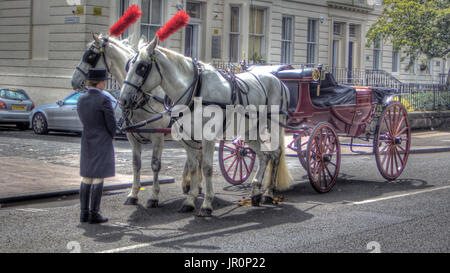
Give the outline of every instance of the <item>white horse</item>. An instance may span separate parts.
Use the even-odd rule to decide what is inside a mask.
[[[120,41],[114,38],[101,35],[93,34],[94,40],[90,45],[73,74],[72,79],[72,85],[75,90],[83,90],[89,68],[105,68],[111,73],[121,86],[126,78],[126,67],[130,60],[136,56],[136,49],[129,45],[126,40]],[[152,162],[153,178],[152,196],[148,202],[147,207],[154,208],[158,206],[160,188],[158,176],[161,169],[161,158],[164,142],[164,134],[152,133],[127,133],[127,137],[132,147],[133,185],[124,205],[137,205],[138,199],[138,194],[141,188],[140,179],[141,162],[142,144],[147,141],[151,141],[153,150]],[[165,94],[160,87],[156,87],[153,91],[154,97],[147,97],[147,104],[139,108],[128,111],[129,122],[133,124],[144,121],[156,116],[160,112],[166,110],[161,102],[164,98]],[[167,128],[170,123],[170,116],[164,114],[161,119],[147,125],[142,128]],[[189,190],[190,178],[186,163],[183,178],[182,188],[186,194]],[[147,42],[142,37],[138,48],[143,46]],[[146,99],[146,96],[142,96],[138,99]]]
[[[210,103],[218,105],[232,105],[241,104],[231,100],[233,91],[232,84],[228,81],[212,66],[196,61],[170,50],[157,46],[158,40],[157,35],[152,42],[145,47],[141,49],[138,56],[131,66],[121,91],[120,101],[122,107],[127,108],[134,103],[133,98],[144,92],[150,94],[159,85],[174,102],[181,102],[188,106],[192,101],[185,100],[195,95]],[[257,140],[247,142],[256,153],[259,159],[260,165],[252,185],[252,205],[259,206],[264,193],[264,202],[272,203],[274,189],[286,189],[290,186],[292,179],[286,165],[284,154],[284,130],[280,126],[276,134],[279,138],[279,144],[269,152],[263,152],[262,148],[264,144],[259,135]],[[277,78],[270,74],[243,73],[238,75],[240,80],[248,87],[246,94],[237,94],[244,97],[248,105],[263,106],[279,106],[286,111],[289,104],[289,99],[286,86]],[[205,198],[199,215],[208,217],[212,215],[213,208],[212,203],[214,196],[213,187],[211,182],[213,171],[213,156],[216,142],[203,139],[202,144],[203,170],[206,186]],[[188,212],[195,210],[195,200],[198,195],[197,185],[198,181],[197,172],[199,165],[195,158],[194,150],[187,147],[189,169],[191,173],[191,187],[187,198],[184,202],[181,211]],[[198,80],[202,80],[198,91],[192,86],[197,86]],[[266,179],[264,192],[262,190],[264,175]],[[285,116],[280,116],[280,123],[285,122]]]

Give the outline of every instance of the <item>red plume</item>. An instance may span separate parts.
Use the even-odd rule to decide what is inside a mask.
[[[161,42],[165,40],[174,33],[187,25],[190,19],[190,17],[184,10],[180,10],[161,28],[160,28],[156,34]]]
[[[118,20],[114,26],[110,28],[110,34],[117,37],[119,36],[127,29],[133,24],[136,23],[139,18],[142,14],[142,12],[138,5],[131,5],[127,10],[122,17]]]

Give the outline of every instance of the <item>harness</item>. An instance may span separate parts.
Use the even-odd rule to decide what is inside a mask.
[[[143,121],[125,128],[122,130],[135,130],[162,118],[164,114],[172,112],[173,108],[181,103],[186,96],[187,98],[183,104],[192,110],[194,98],[199,95],[201,88],[201,80],[203,69],[200,63],[194,58],[192,62],[194,70],[194,75],[192,83],[189,86],[176,101],[171,102],[167,96],[162,100],[165,107],[165,111],[161,113],[154,112],[160,115],[147,120]],[[231,84],[231,96],[230,100],[232,104],[244,104],[246,100],[248,106],[249,104],[249,100],[248,96],[250,88],[247,83],[232,72],[219,71],[220,75],[226,79]],[[141,82],[139,85],[126,80],[124,84],[128,85],[135,89],[138,93],[154,98],[154,96],[145,92],[142,88],[146,82],[153,68],[156,67],[162,82],[164,78],[161,72],[160,67],[156,60],[154,51],[150,56],[150,63],[143,61],[139,62],[136,68],[136,74],[142,78]],[[281,81],[281,92],[280,113],[287,116],[289,115],[287,110],[283,110],[284,96],[288,97],[287,88]],[[261,87],[264,93],[266,105],[268,104],[268,94],[266,89],[258,76],[257,76],[251,72],[247,72],[253,76]],[[139,52],[136,56],[128,61],[126,67],[127,72],[129,71],[131,63],[135,63],[139,55]],[[215,102],[202,102],[206,105],[217,105],[225,110],[227,105]],[[200,150],[202,148],[192,147],[187,141],[181,140],[187,145],[194,149]],[[149,100],[143,100],[139,105],[144,106]],[[280,125],[285,128],[291,128],[287,125],[279,122]],[[172,119],[171,124],[177,120]],[[247,113],[245,118],[250,118]],[[271,120],[270,113],[268,119]],[[192,140],[194,142],[199,143],[198,141]]]

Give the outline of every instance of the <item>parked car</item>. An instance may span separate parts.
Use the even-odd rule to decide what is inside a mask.
[[[78,115],[77,108],[78,101],[80,97],[85,92],[75,92],[64,99],[59,101],[54,104],[46,105],[35,108],[30,115],[30,123],[32,128],[36,134],[46,134],[50,131],[57,131],[81,133],[83,131],[83,127]],[[117,99],[107,91],[103,91],[103,94],[111,100],[112,106],[115,112],[116,121],[119,121],[122,117],[122,113]]]
[[[9,88],[0,88],[0,123],[15,124],[21,130],[25,130],[29,128],[29,118],[31,111],[35,108],[34,104],[23,89]]]

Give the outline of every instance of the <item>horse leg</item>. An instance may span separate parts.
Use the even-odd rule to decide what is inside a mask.
[[[157,208],[159,203],[160,184],[159,183],[159,173],[161,169],[161,159],[164,142],[164,135],[160,134],[152,134],[150,137],[152,143],[152,147],[153,151],[152,160],[151,164],[153,173],[153,178],[152,195],[150,199],[147,204],[147,208]]]
[[[187,153],[187,158],[188,168],[190,173],[191,179],[190,189],[188,193],[187,197],[183,204],[183,205],[179,211],[183,213],[191,212],[194,211],[195,207],[195,201],[198,195],[198,185],[197,187],[198,179],[198,170],[199,166],[198,161],[196,157],[196,151],[186,145],[184,145]]]
[[[285,150],[285,138],[284,131],[282,128],[279,133],[280,139],[279,147],[275,151],[270,153],[271,165],[271,172],[267,174],[265,186],[266,190],[264,197],[264,203],[269,204],[273,204],[273,196],[275,189],[284,190],[288,189],[291,185],[293,180],[291,175],[286,161]]]
[[[190,189],[191,178],[189,169],[188,164],[188,162],[186,161],[183,173],[182,189],[184,194],[188,193]],[[198,176],[198,181],[199,193],[200,195],[202,191],[201,184],[203,178],[202,177],[202,155],[201,150],[199,153],[198,151],[196,156],[199,163]]]
[[[132,153],[133,175],[133,184],[132,189],[125,202],[125,205],[137,205],[138,201],[138,194],[140,190],[141,186],[140,181],[141,159],[142,145],[137,141],[135,137],[130,134],[127,134],[127,136],[128,140],[131,145],[132,149]]]
[[[183,172],[182,180],[183,178],[182,185],[182,190],[184,194],[187,194],[189,192],[190,188],[191,178],[189,169],[188,165],[188,161],[186,161],[185,166]]]
[[[199,216],[204,217],[211,217],[213,210],[212,203],[214,198],[214,194],[212,182],[213,170],[213,159],[215,148],[215,141],[203,141],[202,146],[202,167],[203,175],[206,187],[206,191],[204,201],[202,206],[200,212]]]
[[[197,154],[197,161],[199,162],[198,175],[198,186],[199,194],[203,193],[202,192],[202,188],[201,186],[203,178],[202,165],[203,167],[203,153],[202,151],[198,151]]]
[[[264,204],[273,204],[274,192],[276,186],[278,171],[278,167],[280,163],[281,149],[279,148],[274,152],[269,155],[270,159],[272,170],[270,174],[266,174],[270,176],[271,177],[266,177],[266,180],[268,180],[268,184],[267,182],[265,186],[265,191],[263,201]]]
[[[252,180],[251,189],[251,196],[252,206],[259,206],[260,203],[262,199],[262,194],[261,187],[262,189],[262,184],[269,160],[269,157],[264,153],[260,150],[261,145],[259,141],[249,141],[248,144],[256,154],[259,160],[259,166],[257,172],[253,181]]]

